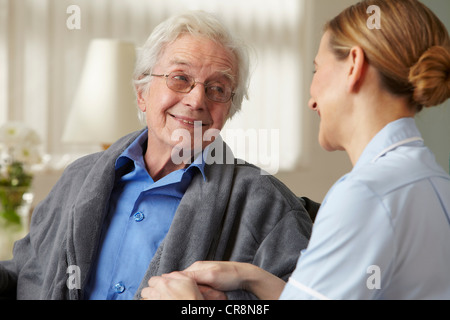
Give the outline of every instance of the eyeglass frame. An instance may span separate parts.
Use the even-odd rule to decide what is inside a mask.
[[[211,101],[218,103],[228,103],[231,99],[232,101],[236,93],[232,91],[231,92],[230,98],[226,101],[217,101],[210,98],[206,94],[206,90],[209,86],[205,83],[196,81],[193,77],[187,74],[184,74],[190,77],[194,80],[191,86],[190,87],[189,91],[178,91],[171,88],[169,86],[167,82],[169,78],[170,74],[175,73],[173,72],[172,72],[168,74],[163,74],[157,75],[159,74],[154,74],[144,73],[145,76],[162,77],[166,78],[165,79],[166,86],[171,90],[175,92],[182,93],[189,93],[194,89],[197,84],[203,84],[205,88],[205,96]]]

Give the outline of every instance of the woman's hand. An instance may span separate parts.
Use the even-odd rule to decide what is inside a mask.
[[[242,289],[253,293],[260,299],[264,299],[271,300],[278,299],[285,285],[283,280],[260,268],[251,264],[245,263],[226,261],[219,262],[205,261],[200,262],[196,262],[181,273],[193,279],[198,284],[207,286],[222,291],[228,291]]]

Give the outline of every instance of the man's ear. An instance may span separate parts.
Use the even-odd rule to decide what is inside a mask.
[[[350,67],[348,74],[347,81],[347,90],[349,93],[354,92],[358,92],[365,73],[366,66],[367,62],[364,53],[363,49],[360,47],[353,47],[351,50],[349,55],[347,59]]]
[[[142,112],[146,112],[146,105],[144,95],[145,91],[142,85],[135,85],[135,90],[137,98],[137,104],[139,108]]]

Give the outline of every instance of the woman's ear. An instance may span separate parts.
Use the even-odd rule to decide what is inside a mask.
[[[347,81],[347,92],[352,93],[358,92],[364,76],[365,72],[366,64],[366,60],[363,49],[360,47],[353,47],[351,50],[349,55],[347,59],[350,67],[348,74]]]

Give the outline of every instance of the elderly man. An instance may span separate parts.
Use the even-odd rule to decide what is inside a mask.
[[[273,176],[263,175],[259,169],[249,164],[229,160],[229,150],[218,135],[207,135],[221,130],[227,120],[239,109],[246,92],[248,73],[248,60],[245,50],[215,18],[203,12],[192,12],[171,18],[157,27],[139,53],[135,75],[137,103],[148,128],[121,138],[106,151],[82,158],[69,166],[48,196],[35,210],[29,235],[17,243],[14,250],[14,259],[0,263],[0,295],[25,299],[125,299],[140,298],[140,293],[152,276],[184,269],[199,260],[232,260],[252,263],[282,278],[287,278],[294,269],[300,250],[306,247],[313,224],[301,201]],[[228,292],[228,299],[251,298],[244,291]],[[213,154],[217,158],[222,147],[227,161],[207,161]]]

